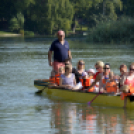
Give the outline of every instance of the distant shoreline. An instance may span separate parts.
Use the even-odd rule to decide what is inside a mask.
[[[4,33],[2,34],[0,34],[0,38],[4,38],[3,37],[7,38],[10,37],[8,38],[12,37],[10,38],[14,37],[18,37],[31,38],[46,38],[51,39],[56,38],[56,36],[48,35],[36,35],[32,36],[28,35],[30,36],[26,35],[26,37],[24,34],[24,36],[20,34]],[[75,40],[76,39],[80,39],[80,40],[85,38],[87,36],[84,36],[79,34],[77,35],[69,35],[65,37],[69,39],[71,38]]]
[[[19,34],[0,34],[0,37],[21,37],[23,35]]]

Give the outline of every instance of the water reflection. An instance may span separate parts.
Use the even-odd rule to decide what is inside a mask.
[[[69,103],[65,102],[62,103],[57,101],[55,104],[51,105],[51,115],[50,120],[51,128],[54,129],[55,129],[55,134],[75,134],[79,133],[84,134],[82,133],[97,134],[95,133],[112,134],[119,133],[126,134],[133,134],[134,130],[134,122],[131,118],[134,112],[134,111],[129,111],[122,109],[116,109],[97,107],[90,107],[84,104]],[[41,107],[37,110],[41,111]]]

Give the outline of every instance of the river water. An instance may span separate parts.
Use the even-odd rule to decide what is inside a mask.
[[[34,80],[39,79],[48,78],[51,70],[51,67],[48,66],[47,53],[50,46],[52,40],[48,39],[40,39],[36,38],[30,39],[12,38],[14,39],[1,39],[0,42],[0,134],[63,134],[134,134],[134,111],[120,108],[103,107],[91,106],[87,106],[87,104],[75,103],[68,102],[60,100],[55,100],[51,99],[47,96],[38,96],[34,94],[37,90],[34,86]],[[76,66],[78,60],[83,59],[86,63],[86,69],[93,68],[96,61],[101,60],[105,62],[109,62],[113,71],[117,74],[119,74],[119,65],[123,63],[128,65],[133,62],[134,52],[134,45],[127,45],[123,44],[119,45],[110,44],[112,45],[101,44],[97,45],[95,44],[83,43],[81,40],[77,41],[70,40],[68,39],[72,53],[73,59],[73,66]]]

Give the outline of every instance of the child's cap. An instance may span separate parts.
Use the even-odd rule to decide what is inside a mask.
[[[95,74],[95,70],[94,69],[90,69],[86,72],[90,73],[90,72],[94,74]]]
[[[82,75],[83,76],[87,76],[88,75],[87,72],[83,72]]]

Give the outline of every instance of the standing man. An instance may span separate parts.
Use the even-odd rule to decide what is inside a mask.
[[[57,39],[53,42],[52,43],[48,52],[48,61],[50,66],[53,66],[53,68],[57,73],[60,67],[65,65],[64,62],[65,60],[69,58],[72,59],[71,52],[69,49],[69,44],[65,39],[65,35],[64,31],[60,30],[57,32],[57,35],[58,39]],[[52,57],[52,52],[54,53],[53,62],[51,61]]]

